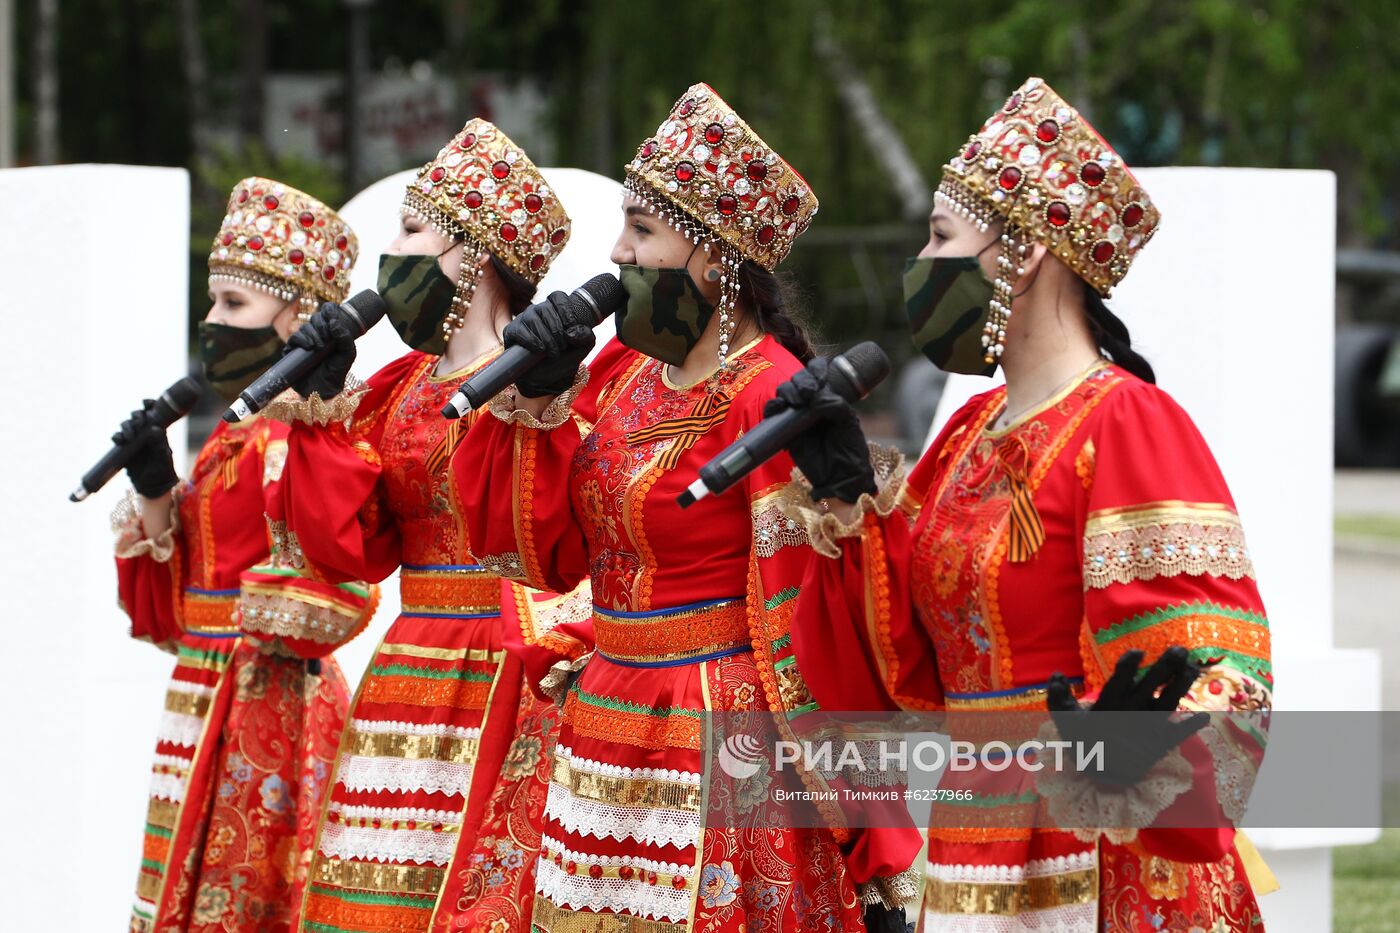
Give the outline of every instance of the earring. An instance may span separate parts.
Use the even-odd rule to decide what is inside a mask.
[[[1001,249],[997,260],[998,270],[993,286],[993,297],[989,303],[989,313],[982,338],[985,364],[993,364],[998,362],[1003,353],[1007,326],[1010,318],[1013,293],[1016,282],[1024,272],[1025,258],[1029,250],[1029,244],[1019,229],[1008,226],[1001,235]]]
[[[477,244],[474,256],[469,256],[466,246],[472,243],[469,239],[464,244],[462,263],[452,301],[451,309],[443,321],[442,326],[444,337],[448,339],[465,324],[472,299],[482,272],[481,263],[486,254],[486,248]]]
[[[718,357],[720,371],[725,369],[731,344],[737,328],[737,303],[740,287],[738,276],[740,260],[738,254],[731,248],[721,247],[721,261],[723,271],[709,270],[719,277],[721,284],[721,291],[719,304],[720,318],[720,325]]]
[[[718,281],[720,277],[720,274],[718,270],[712,268],[707,270],[705,274],[706,280],[711,282]]]

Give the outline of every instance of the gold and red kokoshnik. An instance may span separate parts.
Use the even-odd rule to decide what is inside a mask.
[[[998,218],[1008,220],[1045,246],[1105,297],[1122,280],[1136,256],[1157,231],[1161,214],[1120,156],[1084,118],[1040,78],[1029,78],[944,167],[937,198],[984,229]]]
[[[348,224],[333,210],[306,193],[268,178],[250,177],[239,182],[232,191],[221,227],[213,242],[208,261],[211,279],[224,278],[262,290],[288,301],[300,296],[333,302],[343,301],[349,290],[349,274],[359,253],[358,240]]]
[[[493,123],[474,117],[420,171],[405,195],[404,209],[449,238],[467,234],[533,284],[538,284],[569,239],[571,223],[562,203],[528,155]]]
[[[746,258],[770,272],[785,258],[796,238],[808,228],[819,207],[813,190],[789,163],[775,152],[713,89],[701,82],[688,89],[653,136],[642,142],[633,160],[626,165],[625,189],[697,241],[718,237]]]

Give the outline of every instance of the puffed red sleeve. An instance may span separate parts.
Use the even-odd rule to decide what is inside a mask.
[[[283,553],[294,557],[311,577],[329,583],[384,580],[400,565],[403,544],[394,515],[387,506],[378,449],[387,422],[398,399],[421,369],[432,364],[432,358],[415,351],[383,367],[363,387],[348,388],[329,403],[304,402],[287,395],[274,402],[264,413],[290,425],[285,467],[275,495],[269,497],[267,516],[274,539]]]
[[[828,709],[859,711],[940,709],[944,701],[933,645],[914,605],[913,553],[925,498],[934,494],[936,483],[969,440],[969,425],[988,399],[984,394],[957,411],[907,478],[897,455],[872,446],[878,488],[876,495],[862,497],[857,518],[844,525],[833,515],[821,513],[809,497],[806,481],[794,481],[784,497],[786,513],[809,526],[815,551],[808,561],[793,624],[795,650],[819,701]]]
[[[128,493],[112,515],[112,527],[116,537],[115,548],[119,604],[131,621],[131,636],[139,640],[148,641],[170,651],[183,628],[182,595],[188,573],[185,542],[179,526],[179,498],[187,487],[183,484],[176,488],[172,504],[172,524],[164,533],[153,539],[148,537],[143,529],[139,505],[134,493]]]
[[[572,511],[570,474],[575,453],[596,417],[601,391],[609,386],[617,368],[633,353],[614,341],[603,349],[593,363],[581,369],[573,387],[556,398],[538,419],[517,408],[514,386],[506,389],[487,404],[488,413],[478,419],[452,457],[453,488],[459,510],[467,527],[473,553],[478,562],[499,576],[540,589],[566,594],[589,576],[588,547],[584,532]]]
[[[1233,499],[1215,460],[1192,420],[1166,393],[1149,384],[1131,380],[1109,397],[1076,462],[1091,463],[1083,509],[1083,565],[1085,615],[1080,639],[1090,700],[1125,651],[1140,649],[1149,664],[1170,646],[1183,645],[1202,671],[1181,708],[1225,713],[1179,747],[1190,768],[1190,783],[1138,837],[1149,852],[1178,861],[1216,861],[1228,850],[1264,753],[1273,686],[1268,623]]]

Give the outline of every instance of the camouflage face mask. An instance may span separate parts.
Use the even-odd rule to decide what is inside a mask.
[[[220,397],[231,404],[260,375],[281,357],[285,344],[274,327],[242,328],[202,321],[198,325],[198,341],[205,379]]]
[[[624,345],[667,363],[679,366],[700,339],[715,309],[702,295],[685,267],[647,268],[634,265],[621,265],[620,280],[627,294],[627,302],[616,312],[617,336]]]
[[[982,344],[983,329],[989,316],[993,287],[984,274],[977,256],[958,257],[920,257],[907,259],[903,281],[904,301],[914,342],[925,356],[946,372],[988,376],[995,372],[997,363],[985,363],[985,349]]]
[[[383,254],[379,261],[377,291],[386,304],[386,315],[405,344],[415,350],[434,355],[441,355],[446,351],[447,339],[442,326],[451,311],[455,285],[442,271],[438,263],[438,256],[426,254],[402,255]]]

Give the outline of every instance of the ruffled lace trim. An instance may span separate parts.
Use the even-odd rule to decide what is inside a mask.
[[[401,864],[409,862],[445,866],[450,862],[459,841],[459,833],[451,831],[377,829],[370,827],[353,827],[337,822],[326,822],[321,829],[320,850],[323,855],[336,858],[397,863]]]
[[[541,693],[558,704],[562,705],[567,687],[573,675],[582,670],[593,652],[590,651],[572,660],[562,660],[555,663],[541,680],[539,685]]]
[[[561,426],[569,420],[573,403],[590,379],[587,366],[581,366],[572,385],[552,401],[537,417],[518,407],[518,391],[515,386],[510,386],[491,399],[486,406],[490,413],[507,424],[517,424],[538,430],[552,430]]]
[[[470,787],[473,770],[473,765],[439,761],[392,758],[374,758],[342,754],[336,776],[337,781],[351,791],[404,792],[425,792],[464,796]]]
[[[344,389],[329,400],[323,400],[319,394],[314,392],[305,400],[292,389],[286,390],[261,410],[262,414],[269,419],[290,425],[297,422],[320,426],[336,423],[344,423],[355,413],[361,397],[367,390],[367,385],[352,375],[347,377]]]
[[[1178,748],[1174,748],[1150,769],[1141,780],[1130,786],[1119,788],[1101,786],[1086,776],[1072,771],[1058,771],[1047,768],[1037,773],[1036,788],[1046,802],[1048,811],[1059,827],[1082,841],[1093,841],[1101,836],[1116,844],[1125,844],[1135,840],[1140,828],[1147,827],[1169,806],[1192,786],[1192,766]],[[1059,733],[1052,719],[1041,726],[1037,737],[1044,743],[1060,741]]]
[[[118,558],[128,559],[143,556],[149,556],[158,563],[168,562],[174,554],[175,536],[178,531],[179,515],[173,496],[170,505],[170,527],[154,539],[145,537],[140,511],[132,491],[128,491],[113,510],[111,517],[111,527],[116,538],[115,553]]]
[[[849,522],[844,522],[834,514],[823,510],[811,497],[811,483],[795,468],[792,480],[779,495],[778,506],[787,516],[803,524],[807,531],[813,550],[832,559],[840,557],[839,539],[861,536],[866,514],[872,512],[883,519],[892,513],[903,488],[906,474],[903,454],[893,447],[870,443],[869,450],[877,487],[876,495],[862,493],[855,504],[855,511]]]
[[[622,842],[633,840],[642,844],[683,848],[697,844],[702,828],[701,813],[642,806],[624,806],[587,800],[574,796],[567,787],[553,782],[549,789],[545,813],[571,834],[599,839],[610,839]]]
[[[911,867],[893,876],[877,876],[858,885],[858,891],[861,901],[868,905],[879,904],[890,910],[905,908],[913,905],[919,898],[922,892],[922,873],[918,866]]]

